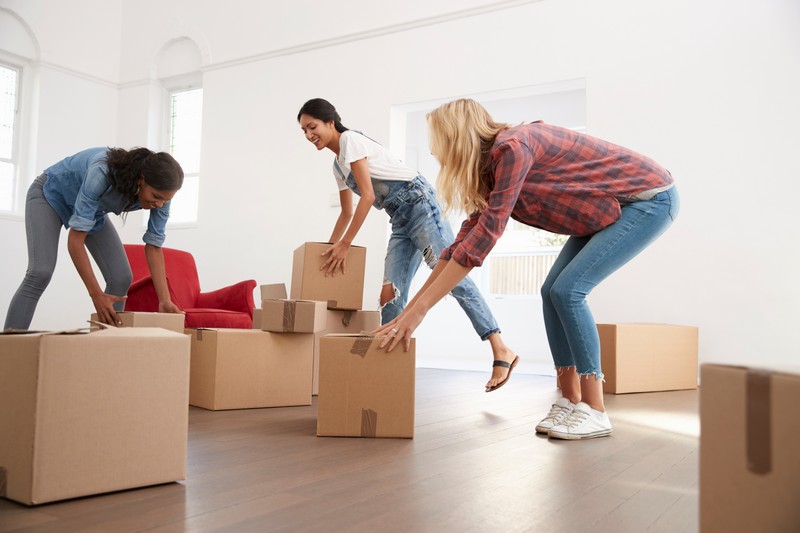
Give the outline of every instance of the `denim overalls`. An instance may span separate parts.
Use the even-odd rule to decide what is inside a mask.
[[[434,190],[423,176],[419,175],[410,181],[371,180],[375,196],[374,207],[385,210],[389,215],[392,228],[385,259],[384,284],[391,283],[396,297],[382,307],[382,323],[387,323],[399,315],[405,307],[411,282],[423,259],[432,270],[442,251],[455,240],[451,227],[443,220],[442,211],[436,199]],[[500,330],[486,302],[473,281],[467,276],[449,293],[454,296],[470,320],[475,330],[483,341]],[[353,174],[349,173],[344,179],[348,188],[361,196]],[[335,164],[336,171],[343,176],[340,166]]]

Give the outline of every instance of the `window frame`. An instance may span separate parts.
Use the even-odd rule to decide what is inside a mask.
[[[0,214],[5,218],[20,218],[22,205],[20,180],[21,172],[21,150],[20,146],[22,115],[21,116],[22,106],[23,77],[26,66],[10,59],[7,54],[0,54],[0,67],[16,72],[14,106],[11,142],[12,146],[10,159],[0,156],[0,161],[11,164],[12,168],[11,196],[12,204],[10,209],[0,209]]]
[[[198,89],[203,91],[202,76],[200,72],[183,75],[175,76],[161,80],[163,88],[164,100],[164,121],[162,150],[172,155],[172,102],[174,94]],[[201,193],[200,189],[202,170],[198,164],[198,172],[184,173],[184,178],[192,178],[197,180],[198,192],[197,201],[195,207],[195,219],[191,221],[172,222],[168,221],[167,228],[173,229],[188,228],[197,228],[200,224],[200,201]],[[202,137],[202,107],[201,109],[201,139]]]

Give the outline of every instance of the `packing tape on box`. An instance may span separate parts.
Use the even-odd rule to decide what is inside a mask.
[[[362,409],[361,424],[361,436],[374,438],[377,434],[377,412],[370,409]]]
[[[346,327],[348,327],[352,319],[352,318],[354,311],[350,310],[346,310],[348,311],[344,311],[342,318],[342,324]]]
[[[756,474],[768,474],[771,470],[771,373],[765,370],[757,369],[748,369],[746,379],[746,449],[748,470]]]
[[[203,339],[203,330],[201,329],[197,329],[196,332],[198,341],[202,341]]]
[[[283,307],[283,328],[282,328],[284,332],[294,332],[294,328],[296,313],[296,302],[292,300],[285,300]]]
[[[0,497],[6,497],[7,477],[7,471],[5,467],[0,467]]]
[[[355,354],[363,358],[365,357],[373,341],[374,337],[367,335],[363,335],[356,337],[350,350],[350,353]]]

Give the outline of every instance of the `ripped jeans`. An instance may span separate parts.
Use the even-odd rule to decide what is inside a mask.
[[[600,358],[600,343],[595,321],[585,299],[593,288],[641,252],[670,226],[678,213],[680,204],[677,190],[674,186],[669,190],[659,193],[650,200],[623,205],[620,218],[614,223],[593,235],[582,237],[570,237],[555,261],[541,289],[546,333],[556,368],[575,367],[579,377],[594,375],[597,380],[603,379]],[[653,278],[652,283],[661,282],[660,278]],[[633,290],[646,290],[642,287]]]
[[[423,259],[429,268],[433,269],[442,251],[456,239],[449,225],[443,220],[442,211],[436,199],[434,191],[424,177],[418,176],[409,182],[382,182],[393,189],[387,196],[382,206],[390,216],[392,230],[385,260],[384,283],[393,285],[395,297],[381,308],[383,324],[391,321],[403,311],[407,302],[410,284]],[[474,282],[467,276],[450,293],[464,310],[477,334],[483,340],[500,331],[492,313]]]

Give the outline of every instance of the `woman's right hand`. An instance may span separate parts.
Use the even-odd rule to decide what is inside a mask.
[[[121,321],[113,306],[114,303],[119,302],[123,302],[127,299],[127,295],[122,297],[104,293],[100,293],[91,297],[98,316],[99,321],[106,324],[115,325],[121,325]]]
[[[323,252],[321,256],[328,256],[319,270],[325,270],[325,276],[335,276],[337,270],[341,270],[342,275],[346,273],[346,259],[350,250],[350,245],[343,241],[338,241]]]

